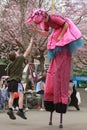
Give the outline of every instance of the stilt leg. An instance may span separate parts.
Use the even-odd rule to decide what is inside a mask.
[[[63,128],[62,120],[64,118],[62,117],[63,115],[61,112],[60,114],[60,123],[59,128]]]
[[[52,118],[53,112],[50,112],[50,118],[49,125],[52,125]]]

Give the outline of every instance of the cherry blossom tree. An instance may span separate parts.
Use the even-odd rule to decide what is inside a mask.
[[[25,50],[29,43],[31,35],[33,35],[36,41],[33,47],[30,59],[33,63],[35,58],[36,59],[40,62],[41,68],[42,70],[44,66],[45,59],[44,55],[47,53],[46,49],[47,37],[43,37],[38,34],[35,33],[30,27],[30,26],[24,24],[24,22],[28,17],[29,12],[34,9],[39,8],[44,8],[47,12],[59,14],[64,16],[65,17],[69,17],[78,27],[81,31],[83,35],[84,47],[81,48],[73,58],[74,60],[74,71],[76,75],[80,73],[81,74],[85,74],[85,73],[87,70],[84,69],[87,68],[87,55],[86,57],[87,49],[87,39],[86,34],[87,30],[86,26],[87,22],[87,2],[84,0],[61,0],[54,0],[54,5],[52,5],[52,1],[46,0],[8,0],[3,9],[1,12],[0,25],[0,57],[2,58],[6,58],[9,51],[13,49],[16,50],[20,50],[22,53]],[[53,12],[52,8],[54,8],[54,12]]]
[[[31,35],[35,35],[34,36],[36,39],[35,46],[34,44],[33,50],[31,56],[32,59],[30,60],[34,61],[34,59],[36,59],[40,61],[42,68],[43,68],[44,63],[45,59],[44,57],[44,53],[46,49],[46,47],[45,43],[47,38],[44,38],[37,35],[30,27],[25,25],[24,22],[28,17],[28,13],[33,9],[38,7],[34,1],[24,0],[9,0],[9,2],[5,7],[4,12],[3,10],[2,16],[0,20],[1,25],[0,40],[0,48],[1,58],[6,58],[9,51],[13,49],[14,50],[21,50],[19,51],[24,52],[29,43]],[[33,6],[33,8],[32,9],[32,4]]]

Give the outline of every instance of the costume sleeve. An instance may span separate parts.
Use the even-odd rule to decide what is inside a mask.
[[[63,26],[66,21],[65,18],[59,15],[51,15],[51,19],[57,24],[61,26]]]

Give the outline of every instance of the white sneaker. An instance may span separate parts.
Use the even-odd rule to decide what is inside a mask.
[[[45,111],[45,109],[43,108],[41,108],[40,111]]]
[[[15,109],[18,111],[19,109],[18,105]]]
[[[87,88],[85,88],[85,91],[87,91]]]
[[[14,106],[13,108],[12,106],[13,112],[15,110]]]

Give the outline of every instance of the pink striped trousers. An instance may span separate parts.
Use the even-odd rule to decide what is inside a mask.
[[[67,104],[68,102],[68,92],[69,84],[70,76],[71,64],[71,60],[72,56],[69,52],[66,46],[64,48],[63,46],[63,51],[58,53],[56,56],[57,57],[54,57],[50,64],[47,74],[45,89],[44,94],[44,101],[51,101],[55,104],[60,103]]]

